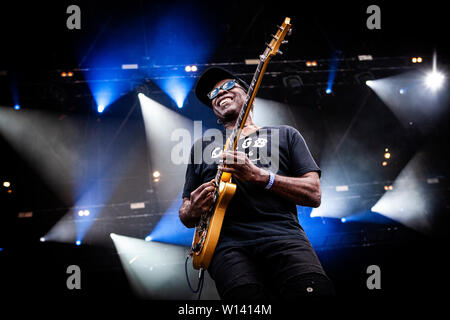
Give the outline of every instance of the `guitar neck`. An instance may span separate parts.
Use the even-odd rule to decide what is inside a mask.
[[[264,73],[271,58],[277,53],[281,54],[281,51],[278,50],[280,45],[287,41],[283,41],[285,37],[290,30],[291,26],[290,22],[290,18],[285,18],[285,19],[281,27],[280,25],[276,34],[272,36],[272,40],[266,47],[263,54],[259,58],[259,62],[247,93],[247,98],[245,103],[240,112],[230,136],[227,140],[224,150],[236,150],[237,142],[244,127],[255,98],[257,92],[260,86]],[[223,171],[218,170],[215,178],[216,184],[218,187]]]
[[[239,115],[232,132],[228,140],[228,145],[226,147],[227,150],[232,148],[234,150],[236,149],[237,143],[242,130],[244,127],[252,106],[256,95],[259,88],[267,65],[269,60],[268,54],[269,50],[267,48],[263,55],[260,56],[260,59],[249,88],[247,94],[247,98],[245,103],[239,114]]]
[[[237,142],[240,136],[241,132],[244,127],[249,114],[257,92],[260,86],[262,79],[264,73],[270,58],[268,57],[269,49],[266,49],[264,53],[260,57],[258,65],[255,72],[249,88],[247,92],[247,98],[245,103],[240,112],[236,122],[230,135],[227,140],[227,143],[224,150],[235,150],[237,146]],[[222,171],[218,169],[215,179],[218,186],[222,172]]]

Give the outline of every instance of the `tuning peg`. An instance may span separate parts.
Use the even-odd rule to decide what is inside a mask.
[[[282,55],[283,55],[283,52],[279,50],[278,50],[277,54]]]
[[[284,44],[288,43],[288,40],[284,40],[283,39],[282,44]]]
[[[272,50],[274,49],[270,46],[270,44],[266,42],[265,45]]]
[[[275,35],[271,34],[271,37],[276,40],[280,39]]]
[[[290,28],[287,34],[289,37],[292,33],[292,30],[294,29]]]

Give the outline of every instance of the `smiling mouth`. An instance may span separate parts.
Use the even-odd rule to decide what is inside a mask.
[[[230,98],[226,98],[222,100],[221,100],[219,104],[220,107],[227,106],[225,105],[230,105],[232,101],[232,99]]]

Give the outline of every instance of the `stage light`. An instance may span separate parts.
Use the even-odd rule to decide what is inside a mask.
[[[370,55],[358,55],[358,60],[361,61],[372,61],[373,59],[374,58]]]
[[[388,152],[385,152],[384,157],[384,158],[389,159],[391,156],[392,155]]]
[[[260,61],[259,59],[245,59],[245,64],[248,65],[258,65]]]
[[[196,295],[192,293],[186,283],[186,274],[184,268],[188,248],[184,246],[166,244],[154,241],[149,242],[142,239],[133,238],[120,235],[114,235],[113,242],[115,247],[123,269],[130,284],[130,288],[138,298],[146,300],[150,299],[155,300],[191,300],[196,298]],[[219,299],[214,283],[209,277],[208,273],[206,273],[202,295],[202,299],[213,300]],[[188,261],[187,272],[192,284],[198,276],[198,271],[191,267],[191,261]]]
[[[405,93],[405,89],[401,88],[399,89],[399,93],[403,95]]]
[[[81,244],[81,241],[79,240],[78,240],[74,243],[78,246],[82,245]]]
[[[139,69],[139,65],[137,64],[122,64],[121,68],[124,70],[135,69]]]
[[[144,209],[145,207],[145,202],[137,202],[135,203],[130,203],[130,208],[131,210]]]
[[[145,241],[149,242],[152,241],[152,237],[150,236],[146,236]]]
[[[40,242],[45,242],[46,241],[45,237],[41,237],[40,240]]]
[[[62,72],[61,75],[61,77],[67,77],[67,73],[66,72]]]
[[[12,185],[11,184],[9,181],[5,181],[4,183],[3,181],[3,186],[7,188],[8,188]]]
[[[20,105],[16,104],[14,107],[15,110],[20,110]]]
[[[188,72],[196,72],[198,69],[196,65],[188,65],[186,66],[185,67],[185,71]]]
[[[159,178],[160,176],[160,172],[158,171],[154,171],[153,174],[154,179],[155,178]]]
[[[317,61],[307,61],[306,64],[307,67],[316,67],[317,65]]]
[[[72,77],[73,76],[73,72],[68,72],[67,75],[68,77]]]
[[[383,161],[382,164],[382,166],[387,166],[388,162],[387,161]]]
[[[434,91],[438,89],[443,85],[445,78],[445,76],[441,73],[435,70],[432,70],[434,71],[428,73],[425,79],[425,83],[428,88]]]
[[[97,111],[98,113],[102,113],[104,111],[105,107],[105,106],[100,104],[99,106],[98,104]]]
[[[88,216],[90,215],[90,211],[88,210],[79,210],[78,212],[78,216]]]
[[[392,190],[393,190],[393,186],[391,185],[385,185],[384,188],[385,191]]]
[[[340,185],[342,186],[336,186],[335,189],[337,192],[345,192],[349,190],[348,186],[346,185]]]
[[[346,217],[345,219],[344,217],[340,219],[342,223],[345,223],[346,221]]]
[[[412,63],[421,63],[423,61],[422,57],[414,57],[411,59]]]
[[[327,93],[325,94],[331,94],[332,93],[332,89],[331,88],[327,88],[325,92]]]

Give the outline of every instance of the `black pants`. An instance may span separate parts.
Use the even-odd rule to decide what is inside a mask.
[[[219,294],[222,300],[294,300],[303,296],[317,296],[334,295],[333,285],[326,275],[309,241],[300,239],[282,239],[256,245],[218,248],[215,252],[208,271],[215,282]]]

